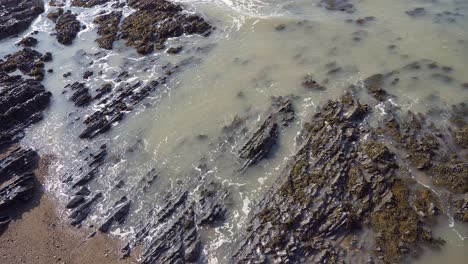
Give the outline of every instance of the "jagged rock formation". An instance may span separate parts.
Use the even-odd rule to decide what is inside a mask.
[[[130,202],[125,196],[115,203],[115,204],[105,221],[98,229],[100,232],[107,233],[114,224],[116,224],[120,225],[124,223],[129,212],[131,204],[131,200]]]
[[[151,220],[148,222],[142,222],[133,242],[123,248],[124,255],[128,254],[129,250],[137,245],[143,246],[142,263],[148,264],[153,263],[196,263],[201,258],[203,249],[203,243],[199,231],[201,227],[209,227],[224,219],[226,211],[224,203],[229,193],[220,184],[213,182],[205,182],[202,186],[201,190],[195,193],[190,193],[191,189],[190,186],[179,185],[169,192],[163,201],[164,207],[156,213],[152,211],[145,221]]]
[[[74,102],[76,106],[80,107],[88,105],[91,102],[92,98],[90,94],[89,93],[89,89],[84,85],[86,84],[82,83],[75,82],[64,87],[70,89],[73,93],[70,98],[70,100]]]
[[[85,7],[92,7],[94,6],[103,4],[109,2],[109,0],[72,0],[71,2],[72,6]]]
[[[21,50],[9,55],[5,56],[4,60],[0,60],[0,71],[3,71],[7,73],[11,73],[19,69],[22,73],[33,77],[37,80],[41,80],[44,78],[45,70],[44,72],[45,62],[52,60],[52,55],[48,52],[44,55],[30,48],[25,48]]]
[[[111,50],[113,46],[114,41],[117,40],[118,35],[119,25],[122,15],[122,11],[113,11],[113,12],[99,16],[95,18],[94,23],[98,25],[98,31],[97,33],[101,36],[95,40],[99,45],[102,48]]]
[[[8,145],[20,139],[24,136],[22,131],[26,127],[42,119],[42,112],[49,104],[51,93],[45,90],[45,89],[37,80],[26,80],[19,76],[9,76],[4,72],[0,72],[0,146]]]
[[[189,15],[182,12],[183,8],[179,5],[163,0],[131,0],[128,5],[137,10],[122,21],[121,29],[122,37],[129,46],[135,47],[140,54],[147,54],[153,52],[154,48],[160,49],[164,48],[164,42],[169,38],[174,37],[178,37],[184,34],[198,34],[206,36],[210,33],[212,28],[202,17],[195,15]]]
[[[302,86],[307,89],[314,91],[322,92],[326,90],[326,87],[325,87],[321,85],[316,81],[311,77],[313,76],[308,75],[306,76],[305,77],[303,83],[302,81]]]
[[[24,206],[24,202],[30,200],[36,189],[35,176],[33,172],[37,165],[39,157],[35,151],[28,149],[23,149],[18,147],[8,153],[8,155],[0,160],[0,229],[5,228],[11,220],[11,216],[19,213],[18,207]]]
[[[66,205],[66,208],[72,209],[72,210],[69,216],[71,225],[78,226],[86,219],[93,209],[92,207],[102,196],[101,192],[93,194],[87,187],[87,186],[98,174],[108,154],[106,145],[103,145],[93,153],[90,149],[85,149],[79,153],[84,157],[84,161],[88,163],[80,168],[79,167],[78,173],[69,175],[64,181],[70,183],[72,195],[69,201]]]
[[[0,40],[20,33],[29,27],[33,20],[43,12],[44,12],[43,1],[39,0],[0,0]]]
[[[36,181],[34,171],[38,165],[39,157],[35,151],[30,149],[23,149],[17,146],[11,146],[24,137],[24,129],[30,125],[42,119],[42,113],[49,104],[51,95],[38,80],[26,79],[19,75],[12,76],[8,74],[17,70],[41,80],[43,75],[44,62],[50,61],[52,57],[50,53],[42,54],[29,48],[25,48],[13,54],[5,56],[5,60],[0,60],[0,157],[0,211],[0,229],[6,227],[13,217],[19,216],[26,203],[37,191]]]
[[[376,235],[375,244],[381,249],[375,252],[379,259],[391,262],[400,262],[409,252],[417,254],[422,243],[437,244],[438,240],[434,239],[421,218],[408,202],[415,194],[411,192],[405,176],[399,170],[395,155],[382,143],[376,140],[376,133],[365,123],[365,117],[370,114],[370,108],[347,95],[337,101],[330,101],[306,124],[300,138],[301,146],[293,160],[287,167],[283,175],[256,208],[244,235],[239,238],[238,250],[233,254],[236,262],[249,263],[269,261],[313,263],[349,261],[354,262],[364,262],[373,258],[366,247],[363,230],[372,230]],[[355,236],[359,244],[351,245],[345,242]]]
[[[134,106],[140,102],[156,89],[161,82],[165,82],[164,77],[158,81],[154,80],[143,86],[139,83],[132,85],[127,84],[124,89],[108,98],[104,98],[100,103],[105,104],[102,110],[96,111],[84,120],[86,127],[84,131],[80,134],[80,138],[93,138],[100,134],[105,132],[110,129],[113,124],[121,120],[124,116],[124,112],[131,110]]]
[[[56,13],[49,13],[48,16],[51,19],[56,22],[55,28],[56,32],[57,41],[64,45],[71,45],[73,41],[76,37],[78,33],[81,29],[81,23],[77,20],[76,15],[69,10],[64,13],[62,9],[58,9]]]
[[[249,138],[243,145],[239,151],[239,156],[244,162],[241,169],[242,170],[249,166],[254,164],[267,156],[271,151],[278,139],[281,128],[288,125],[294,118],[294,112],[290,98],[278,97],[273,99],[272,109],[262,122],[260,126]]]

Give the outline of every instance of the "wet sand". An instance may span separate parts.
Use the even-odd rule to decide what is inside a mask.
[[[65,223],[57,213],[53,199],[44,193],[37,193],[32,201],[27,202],[28,207],[22,208],[24,213],[16,217],[3,232],[0,236],[0,263],[22,263],[47,264],[51,263],[82,264],[108,264],[106,263],[124,264],[137,263],[133,258],[121,259],[119,252],[120,245],[114,240],[108,236],[103,234],[98,234],[91,238],[85,239],[91,231],[80,229],[76,229]],[[38,169],[35,172],[38,179],[41,183],[47,176],[47,169],[49,157],[41,157]]]

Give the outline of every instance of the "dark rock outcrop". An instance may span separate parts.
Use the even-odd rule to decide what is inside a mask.
[[[103,4],[108,2],[111,0],[72,0],[71,2],[72,6],[85,7],[92,7],[94,6]]]
[[[444,133],[431,123],[427,123],[424,117],[410,112],[407,117],[399,117],[392,114],[388,117],[385,123],[380,129],[383,133],[393,140],[395,145],[404,150],[408,154],[407,159],[417,170],[425,172],[425,174],[431,177],[434,184],[445,186],[456,193],[464,193],[468,192],[468,165],[464,161],[464,157],[460,157],[458,151],[449,147],[450,145],[443,141],[450,137],[447,135],[445,139],[434,136]]]
[[[43,12],[44,12],[43,1],[39,0],[0,0],[0,40],[5,38],[11,36],[18,34],[27,29],[31,24],[33,20]]]
[[[49,104],[51,93],[46,91],[44,87],[37,80],[26,80],[19,76],[10,76],[3,72],[0,72],[0,146],[8,145],[22,138],[23,136],[23,129],[31,124],[36,122],[42,119],[42,112]]]
[[[452,205],[453,205],[455,209],[455,213],[454,215],[457,220],[465,222],[468,222],[468,198],[466,197],[464,198],[457,198],[452,201]]]
[[[101,232],[105,233],[109,232],[110,228],[115,224],[121,225],[125,221],[130,209],[131,203],[125,196],[118,201],[117,201],[112,209],[112,211],[108,213],[109,215],[104,222],[98,229]]]
[[[63,8],[58,8],[54,11],[52,11],[47,14],[47,17],[54,22],[57,22],[58,18],[62,15],[63,15],[64,11]]]
[[[238,249],[233,256],[235,262],[250,263],[276,261],[284,263],[323,263],[347,261],[351,263],[362,263],[374,257],[390,262],[401,262],[408,253],[415,254],[419,253],[422,244],[438,245],[439,241],[434,239],[422,219],[409,203],[414,194],[399,169],[395,155],[382,143],[376,140],[376,135],[372,128],[366,124],[365,118],[371,113],[369,107],[347,95],[336,101],[329,101],[305,126],[300,138],[301,146],[295,156],[276,183],[254,210],[244,234],[238,238]],[[373,255],[371,247],[366,249],[363,228],[370,229],[376,233],[375,244],[380,250]],[[355,245],[344,242],[355,236],[361,245]]]
[[[178,37],[184,34],[198,34],[206,36],[210,33],[212,28],[202,17],[195,15],[189,15],[182,12],[183,8],[179,5],[163,0],[130,0],[129,6],[138,10],[124,19],[121,26],[122,38],[126,41],[127,45],[134,47],[141,54],[147,54],[152,52],[155,48],[162,49],[166,40],[172,37]]]
[[[244,162],[241,170],[243,170],[247,167],[254,164],[267,156],[272,150],[278,139],[281,128],[288,125],[294,118],[294,111],[292,105],[291,99],[284,97],[277,97],[273,99],[272,109],[262,122],[259,128],[252,134],[239,151],[239,156]]]
[[[95,18],[94,23],[98,25],[98,31],[97,33],[101,36],[95,40],[99,45],[102,48],[111,50],[113,46],[114,41],[117,40],[118,35],[119,25],[122,15],[122,11],[113,11],[113,12],[99,16]]]
[[[100,99],[101,98],[105,95],[111,92],[112,90],[112,84],[108,83],[104,84],[99,88],[96,90],[96,94],[93,99],[94,100]]]
[[[3,71],[7,73],[11,73],[17,70],[19,70],[24,74],[31,76],[38,80],[42,80],[44,76],[45,72],[44,68],[45,66],[44,62],[51,60],[51,54],[47,53],[44,55],[30,48],[25,48],[15,53],[5,56],[4,60],[0,60],[0,71]]]
[[[71,225],[78,226],[83,222],[93,210],[93,206],[98,200],[102,198],[102,194],[98,192],[94,194],[89,190],[87,186],[98,174],[102,165],[104,164],[108,153],[106,145],[102,145],[100,148],[93,152],[86,148],[78,154],[83,155],[84,160],[87,164],[79,168],[78,171],[67,177],[63,182],[69,182],[73,193],[70,200],[66,205],[66,208],[72,209],[72,210],[69,216]]]
[[[8,153],[4,158],[0,159],[0,228],[6,227],[14,215],[18,215],[21,207],[24,207],[24,203],[31,199],[36,190],[37,186],[33,171],[37,166],[39,157],[35,151],[18,147]]]
[[[19,42],[18,41],[17,45],[27,47],[33,47],[37,45],[38,41],[36,38],[29,36],[24,38]]]
[[[92,197],[82,203],[78,206],[71,212],[69,216],[70,220],[70,224],[74,226],[79,226],[88,216],[91,213],[92,209],[92,205],[98,201],[102,196],[102,194],[101,193],[97,193]]]
[[[80,138],[93,138],[98,135],[105,132],[110,129],[112,125],[122,119],[126,111],[128,111],[145,98],[153,91],[157,88],[160,82],[164,82],[164,78],[159,81],[152,81],[143,87],[139,82],[133,85],[128,85],[123,89],[111,98],[107,99],[103,99],[104,106],[102,110],[98,110],[85,119],[84,123],[86,126],[85,130],[80,134]]]
[[[203,249],[203,241],[198,230],[202,227],[209,227],[215,224],[224,218],[226,210],[224,204],[229,193],[219,184],[214,182],[209,182],[202,185],[202,189],[195,194],[189,194],[191,187],[186,185],[179,185],[169,192],[164,200],[164,207],[156,213],[152,212],[150,216],[146,217],[144,221],[150,220],[150,222],[143,222],[140,229],[136,233],[134,240],[123,249],[125,255],[130,249],[138,245],[143,245],[142,263],[148,264],[153,263],[177,263],[181,262],[196,263],[200,260]]]
[[[76,82],[70,85],[68,85],[64,88],[69,88],[73,93],[70,98],[70,100],[74,102],[76,106],[81,107],[88,105],[92,100],[92,98],[90,94],[89,95],[89,90],[85,85],[84,83],[80,83]]]
[[[69,10],[62,14],[57,18],[55,27],[56,35],[58,42],[64,45],[71,45],[73,41],[76,37],[78,33],[81,29],[81,24],[77,19],[75,14],[74,14]]]

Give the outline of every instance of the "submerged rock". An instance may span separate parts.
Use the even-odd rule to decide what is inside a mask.
[[[47,14],[47,17],[54,22],[57,22],[58,18],[62,15],[63,15],[64,11],[63,8],[58,8],[54,11],[52,11]]]
[[[372,96],[379,101],[384,101],[387,97],[387,93],[383,88],[384,80],[384,76],[381,74],[376,74],[364,80],[364,85],[365,87]]]
[[[410,16],[413,17],[418,17],[423,16],[427,13],[426,12],[425,8],[420,7],[418,8],[414,8],[416,9],[406,11],[405,13]]]
[[[32,21],[44,11],[43,2],[42,0],[0,0],[0,40],[5,38],[11,36],[18,34],[25,30],[31,25]]]
[[[160,82],[164,82],[164,78],[159,81],[153,80],[146,85],[141,87],[140,82],[133,85],[128,85],[123,89],[104,102],[105,104],[103,108],[93,113],[84,120],[86,127],[80,135],[80,138],[93,138],[100,134],[105,132],[110,129],[113,124],[119,121],[123,118],[124,114],[145,98],[159,86]]]
[[[115,204],[104,223],[98,228],[99,231],[105,233],[109,232],[110,229],[114,223],[119,224],[119,225],[123,224],[129,212],[131,204],[131,203],[125,196],[115,203]]]
[[[350,0],[321,0],[319,4],[317,5],[325,7],[327,10],[336,11],[340,11],[348,13],[354,13],[356,10],[354,6],[351,2]]]
[[[325,87],[321,85],[316,81],[314,80],[312,76],[308,75],[303,79],[302,86],[307,89],[309,89],[313,91],[316,91],[321,92],[326,91],[326,87]]]

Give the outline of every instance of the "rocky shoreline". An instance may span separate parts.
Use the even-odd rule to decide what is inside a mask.
[[[391,89],[407,71],[416,74],[423,68],[435,81],[458,82],[451,74],[451,68],[428,60],[420,60],[387,73],[379,73],[364,79],[362,84],[342,88],[346,91],[339,99],[329,100],[309,115],[295,139],[294,153],[284,165],[272,187],[251,208],[246,225],[234,235],[226,260],[230,263],[405,263],[418,257],[426,250],[443,248],[445,241],[433,234],[434,223],[441,215],[453,216],[462,223],[468,222],[468,106],[463,103],[447,109],[432,109],[450,118],[445,127],[435,127],[429,114],[405,112],[389,100],[397,97]],[[83,165],[63,177],[67,200],[64,205],[66,224],[56,213],[53,200],[43,193],[43,185],[48,173],[47,156],[40,157],[35,150],[20,146],[26,130],[48,115],[52,95],[42,83],[53,70],[45,71],[46,65],[53,60],[53,52],[41,53],[35,50],[39,40],[29,35],[18,42],[17,51],[0,59],[0,245],[0,258],[21,263],[137,263],[133,256],[139,256],[138,263],[205,263],[209,239],[204,235],[225,224],[231,212],[232,191],[216,179],[210,179],[200,176],[210,172],[214,158],[202,160],[188,180],[174,183],[160,196],[159,207],[155,206],[134,226],[135,232],[120,245],[110,241],[107,235],[124,226],[135,207],[134,196],[147,194],[160,176],[156,169],[150,169],[128,194],[117,193],[118,197],[108,210],[103,211],[100,221],[90,225],[86,224],[102,200],[110,198],[93,189],[93,184],[101,177],[105,167],[118,159],[113,152],[116,146],[99,143],[102,138],[156,94],[192,61],[188,59],[175,64],[168,63],[157,67],[157,75],[146,81],[133,81],[133,65],[112,75],[112,80],[95,87],[89,80],[103,73],[87,69],[81,76],[70,72],[62,77],[70,80],[60,95],[75,105],[66,122],[78,130],[77,139],[89,144],[75,154]],[[182,5],[163,0],[110,1],[106,0],[72,0],[72,7],[88,8],[108,4],[113,10],[97,14],[92,20],[97,29],[95,45],[108,52],[114,49],[118,40],[144,57],[154,53],[175,56],[187,48],[172,44],[171,39],[188,35],[207,37],[217,28],[201,15],[188,13]],[[224,127],[213,147],[237,161],[237,175],[243,175],[274,155],[280,145],[282,135],[297,117],[295,109],[297,97],[290,95],[271,98],[271,107],[258,116],[236,117],[230,125]],[[44,10],[43,1],[1,0],[0,39],[14,37],[27,29]],[[83,26],[78,15],[61,1],[50,1],[51,10],[46,16],[54,25],[54,37],[62,49],[71,48]],[[348,14],[356,12],[356,7],[349,1],[320,1],[319,7]],[[28,247],[28,231],[47,242],[25,257],[17,247]],[[312,92],[324,92],[328,88],[309,75],[303,79],[302,87]],[[106,55],[100,51],[93,54],[79,51],[83,63],[89,66]],[[420,174],[429,179],[430,187],[417,181]],[[124,179],[113,186],[116,191],[126,184]],[[330,76],[341,70],[331,65]],[[123,7],[132,9],[133,13],[124,15]],[[76,234],[69,230],[70,225],[80,229]],[[421,12],[416,10],[407,14],[414,17]],[[255,127],[248,126],[247,121],[255,123]],[[378,111],[387,113],[383,119]],[[13,245],[2,247],[12,241]]]

